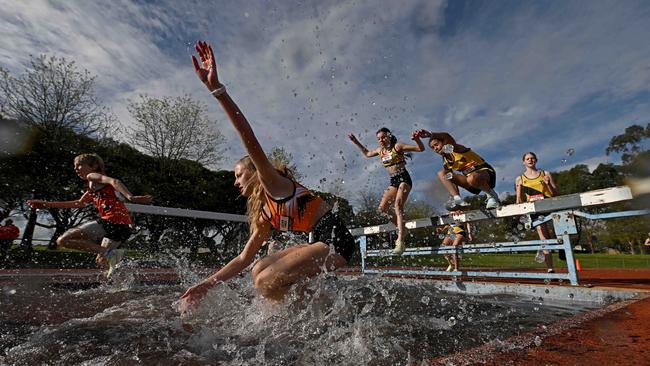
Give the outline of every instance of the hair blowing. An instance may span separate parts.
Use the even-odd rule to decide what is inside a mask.
[[[252,234],[257,227],[259,218],[262,213],[262,211],[265,201],[264,197],[265,193],[264,189],[258,177],[256,177],[255,180],[250,183],[253,187],[253,191],[247,199],[247,213],[250,224],[250,233]],[[294,180],[293,173],[283,162],[274,159],[271,162],[279,174],[289,179]],[[240,163],[243,168],[251,171],[257,174],[257,170],[250,157],[251,156],[246,155],[237,162],[236,165]]]

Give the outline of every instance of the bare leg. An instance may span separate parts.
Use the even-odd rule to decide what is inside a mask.
[[[291,286],[301,279],[314,276],[325,271],[332,271],[347,264],[344,258],[335,253],[330,253],[330,247],[321,242],[295,247],[274,254],[272,259],[259,264],[259,268],[256,266],[253,270],[253,280],[256,288],[264,297],[273,301],[281,301],[289,290]],[[287,253],[281,253],[286,251],[290,251]]]
[[[545,240],[549,238],[550,236],[548,229],[545,224],[537,226],[537,230],[540,240]],[[553,261],[551,252],[547,250],[543,250],[544,256],[544,258],[547,269],[553,269]]]
[[[454,174],[454,178],[451,180],[449,180],[445,178],[446,172],[445,170],[440,170],[442,171],[438,171],[437,175],[442,184],[447,190],[451,196],[456,196],[460,194],[456,177],[459,174]]]
[[[104,254],[106,250],[86,234],[82,231],[73,229],[67,231],[61,236],[57,240],[57,244],[63,247],[74,249],[82,250],[88,252],[99,254]]]
[[[390,221],[397,226],[397,219],[394,211],[390,209],[390,208],[394,201],[398,191],[397,187],[389,186],[384,192],[382,199],[379,206],[379,211],[389,216]]]
[[[395,200],[395,208],[396,224],[398,231],[398,240],[404,241],[406,234],[406,230],[403,210],[404,206],[412,187],[406,183],[402,182],[399,187]]]

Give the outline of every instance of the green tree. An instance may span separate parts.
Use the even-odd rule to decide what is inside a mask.
[[[639,125],[633,125],[626,128],[623,134],[612,137],[606,150],[606,154],[608,155],[613,152],[620,153],[623,164],[630,164],[636,157],[640,153],[647,150],[643,148],[643,140],[650,138],[650,122],[645,127],[645,128]]]

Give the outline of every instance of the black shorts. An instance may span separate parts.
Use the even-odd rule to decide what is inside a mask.
[[[491,168],[484,170],[488,172],[490,179],[489,184],[490,188],[494,189],[496,184],[496,174],[493,168],[489,167]],[[465,189],[474,194],[480,194],[481,190],[477,188],[471,187]]]
[[[118,242],[123,243],[130,237],[132,233],[130,225],[126,224],[121,224],[113,223],[106,220],[100,219],[96,221],[104,228],[106,234],[104,237]]]
[[[312,229],[314,243],[319,241],[334,247],[335,251],[345,259],[348,263],[356,250],[356,244],[354,238],[340,218],[336,213],[330,211],[323,215]]]
[[[400,184],[403,182],[407,184],[412,187],[412,181],[410,175],[406,169],[402,169],[404,170],[399,171],[390,177],[390,186],[394,187],[399,188]]]

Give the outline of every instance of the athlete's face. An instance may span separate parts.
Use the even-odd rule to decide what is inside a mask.
[[[432,149],[437,153],[442,155],[443,153],[443,148],[444,144],[443,141],[436,139],[430,139],[429,144],[430,148]]]
[[[74,163],[74,170],[77,175],[82,179],[86,180],[88,175],[89,174],[95,172],[96,169],[92,166],[86,163],[83,163],[76,161]]]
[[[390,137],[387,133],[383,132],[379,132],[376,136],[377,136],[377,140],[380,146],[384,148],[386,148],[390,146]]]
[[[536,167],[537,159],[534,155],[530,154],[526,154],[523,159],[523,163],[525,167],[530,168],[534,168]]]
[[[237,164],[234,169],[235,177],[235,181],[234,185],[239,189],[242,196],[247,197],[251,195],[253,190],[254,185],[252,184],[257,178],[257,174],[253,171],[247,168],[242,164]]]

